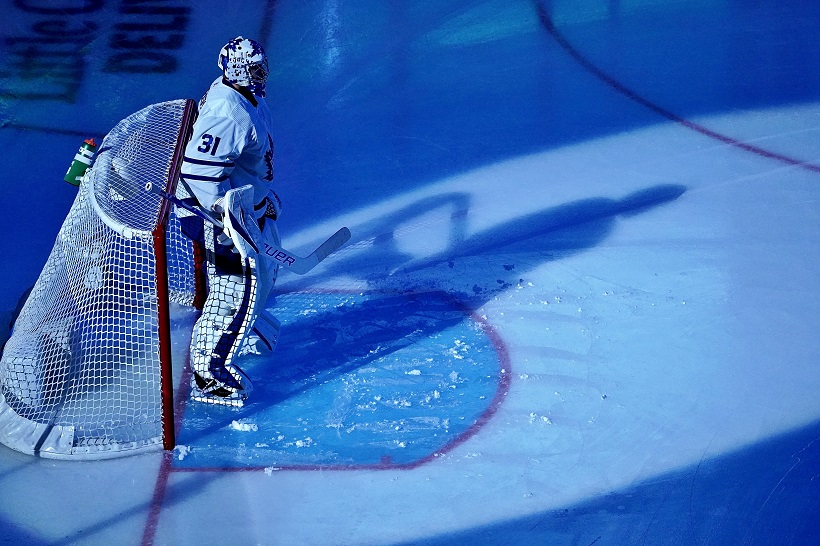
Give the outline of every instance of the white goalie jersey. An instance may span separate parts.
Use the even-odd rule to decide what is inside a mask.
[[[214,203],[230,189],[252,185],[254,204],[262,204],[268,195],[273,178],[273,142],[269,132],[272,125],[269,110],[264,100],[257,100],[251,93],[243,94],[227,85],[220,78],[215,80],[201,101],[199,115],[194,127],[194,133],[186,148],[181,173],[181,179],[204,209],[213,210]]]

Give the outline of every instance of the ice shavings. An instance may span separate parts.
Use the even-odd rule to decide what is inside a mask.
[[[536,412],[531,412],[529,415],[529,424],[533,424],[537,422],[541,423],[545,425],[552,425],[553,423],[549,417],[543,415],[539,416]]]
[[[298,439],[292,442],[289,442],[283,445],[286,447],[290,447],[292,446],[298,448],[304,448],[312,446],[314,444],[314,440],[310,437],[307,437],[303,439]]]
[[[423,398],[424,403],[428,404],[432,402],[434,400],[438,400],[441,398],[441,394],[438,390],[434,390],[432,393],[425,395],[424,400]]]
[[[192,451],[191,447],[184,445],[176,445],[173,451],[176,455],[178,460],[182,461]]]
[[[241,420],[233,420],[230,426],[230,428],[237,431],[246,432],[254,432],[258,431],[258,425],[254,423],[248,422]]]
[[[449,348],[446,352],[454,358],[459,360],[464,359],[466,355],[470,350],[471,346],[460,339],[456,339],[454,342],[454,347]]]

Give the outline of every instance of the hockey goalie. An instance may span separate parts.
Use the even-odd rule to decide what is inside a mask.
[[[228,42],[219,52],[218,66],[222,73],[211,85],[199,104],[199,113],[186,147],[176,196],[164,196],[176,202],[182,230],[204,252],[209,292],[201,315],[194,327],[191,340],[192,400],[241,407],[252,390],[252,382],[236,363],[238,357],[249,352],[259,354],[273,350],[278,339],[279,322],[265,311],[265,303],[274,286],[280,264],[298,274],[305,274],[349,239],[350,231],[344,226],[307,257],[295,256],[282,248],[276,222],[281,210],[281,201],[273,189],[273,147],[270,112],[264,100],[269,67],[266,53],[257,41],[240,36]],[[178,199],[187,194],[188,200]]]
[[[264,99],[266,82],[269,71],[266,54],[258,42],[239,36],[226,44],[219,53],[218,65],[222,73],[212,84],[199,104],[199,114],[185,151],[180,178],[181,193],[188,192],[190,204],[221,220],[222,230],[185,209],[176,210],[185,234],[204,248],[209,290],[202,313],[194,327],[191,340],[192,400],[241,406],[252,390],[251,381],[235,362],[241,352],[273,350],[278,332],[278,322],[262,311],[276,279],[279,263],[263,250],[280,244],[276,222],[282,204],[271,186],[273,179],[273,142],[270,135],[271,117]]]

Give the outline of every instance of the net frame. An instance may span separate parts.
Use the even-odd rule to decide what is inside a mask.
[[[201,299],[197,257],[192,244],[182,233],[170,203],[143,189],[148,180],[175,194],[184,151],[196,113],[195,101],[183,99],[151,105],[121,121],[105,138],[67,216],[43,270],[20,313],[0,359],[0,443],[23,453],[58,459],[96,459],[116,457],[150,450],[173,449],[175,443],[170,323],[170,301],[191,305]]]

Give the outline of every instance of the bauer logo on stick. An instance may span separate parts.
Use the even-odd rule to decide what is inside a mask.
[[[265,246],[265,254],[269,256],[275,260],[289,267],[295,263],[295,258],[282,251],[271,246],[267,244]]]

